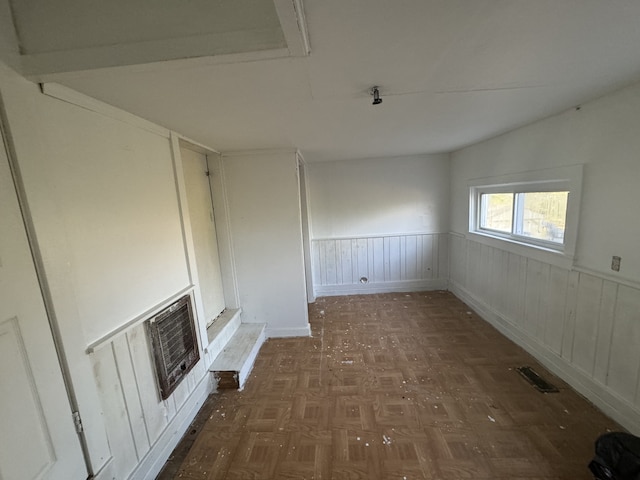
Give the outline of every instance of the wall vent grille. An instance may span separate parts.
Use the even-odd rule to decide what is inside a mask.
[[[200,358],[197,340],[191,298],[188,294],[180,299],[154,317],[147,321],[147,330],[150,340],[155,366],[158,385],[162,399],[167,399]]]

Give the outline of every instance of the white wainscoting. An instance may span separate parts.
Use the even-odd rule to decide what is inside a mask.
[[[617,282],[611,277],[562,268],[483,244],[453,233],[450,238],[450,290],[473,308],[486,320],[507,336],[530,352],[554,373],[562,378],[606,413],[634,433],[640,434],[640,289],[624,281]]]
[[[439,234],[413,234],[343,238],[317,239],[312,240],[312,265],[314,293],[319,296],[440,289],[447,287],[448,267],[448,234]],[[367,278],[366,282],[361,282],[361,278]]]
[[[112,338],[96,347],[92,354],[95,379],[99,390],[112,456],[112,471],[115,479],[141,479],[150,480],[154,479],[211,391],[211,382],[205,365],[206,359],[201,359],[167,400],[161,400],[156,384],[155,375],[144,323],[139,323],[122,334]]]

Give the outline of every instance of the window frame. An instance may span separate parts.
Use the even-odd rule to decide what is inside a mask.
[[[582,180],[582,165],[568,167],[556,168],[495,177],[476,179],[469,183],[470,206],[469,211],[469,233],[484,242],[495,246],[494,240],[498,242],[498,246],[506,246],[506,249],[515,253],[523,254],[522,248],[526,249],[523,253],[535,251],[543,255],[554,254],[573,260],[577,236]],[[548,241],[514,233],[517,229],[516,221],[518,194],[522,193],[555,192],[569,192],[568,196],[564,237],[563,243]],[[480,226],[482,217],[481,194],[509,193],[514,195],[512,210],[512,222],[511,233]]]

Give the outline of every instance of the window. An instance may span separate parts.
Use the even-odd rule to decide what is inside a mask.
[[[563,245],[566,220],[567,206],[569,191],[553,191],[551,192],[493,193],[482,193],[479,198],[480,214],[479,229],[491,232],[497,232],[518,237],[524,237],[542,242],[548,242]]]
[[[480,180],[470,186],[470,232],[492,238],[549,251],[573,255],[577,225],[577,216],[581,185],[581,167],[568,167],[564,168],[495,178],[496,182],[483,184]]]
[[[491,230],[499,232],[512,233],[513,217],[513,199],[514,195],[510,193],[484,193],[480,195],[480,229]]]

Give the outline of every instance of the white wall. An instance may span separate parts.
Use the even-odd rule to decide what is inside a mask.
[[[46,279],[46,295],[51,299],[52,311],[59,327],[87,439],[92,469],[103,478],[153,478],[210,390],[203,359],[189,377],[166,402],[158,397],[146,336],[141,322],[113,337],[108,335],[166,304],[168,299],[192,288],[168,131],[140,120],[122,113],[113,117],[42,94],[38,86],[1,67],[0,88],[7,112],[9,129],[14,145],[38,246],[39,257]],[[95,353],[88,352],[89,345],[95,345]]]
[[[439,233],[448,231],[449,175],[448,155],[423,155],[417,156],[314,163],[306,165],[313,239],[362,237],[367,236],[414,233]]]
[[[449,155],[422,155],[415,156],[318,163],[307,165],[312,243],[313,284],[316,295],[332,295],[445,288],[448,271],[448,246],[446,234],[448,230],[449,185]],[[365,283],[360,282],[363,277],[367,279]]]
[[[552,167],[585,164],[578,238],[576,264],[591,270],[640,283],[640,250],[636,247],[640,232],[640,222],[635,221],[631,207],[640,203],[640,190],[636,187],[640,174],[640,136],[637,129],[640,124],[640,85],[636,85],[586,104],[578,110],[573,110],[455,153],[452,157],[451,174],[451,230],[463,233],[468,229],[468,190],[467,183],[469,179],[535,170]],[[612,255],[622,256],[622,264],[619,274],[612,272],[610,266]]]
[[[482,312],[484,317],[529,350],[605,411],[636,433],[640,431],[640,253],[637,247],[640,229],[635,208],[640,202],[640,162],[637,155],[640,150],[640,85],[634,85],[562,114],[453,153],[451,169],[451,289]],[[579,223],[575,262],[566,266],[527,251],[511,252],[495,243],[488,244],[468,233],[469,197],[468,182],[472,179],[584,163],[581,210],[579,218],[568,218]],[[620,273],[610,270],[612,254],[623,257]]]
[[[270,152],[229,155],[223,156],[223,169],[229,205],[229,218],[243,322],[256,323],[267,323],[267,336],[304,336],[310,334],[307,309],[303,251],[299,179],[296,153],[292,152]]]

